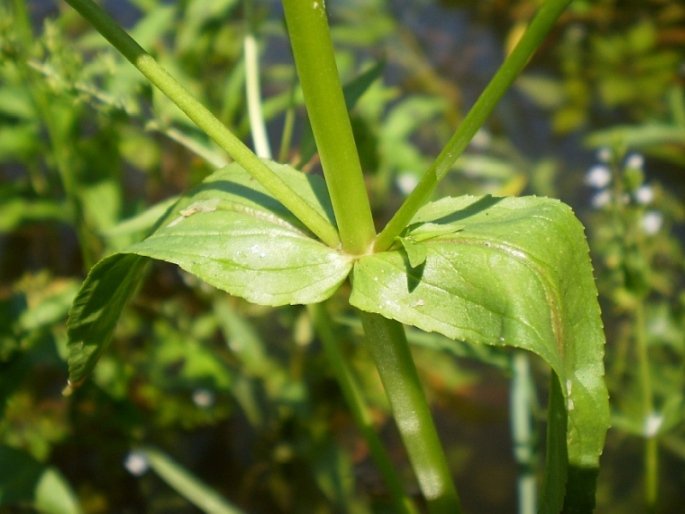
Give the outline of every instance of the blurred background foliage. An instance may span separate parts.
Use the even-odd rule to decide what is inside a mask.
[[[174,198],[229,160],[62,2],[9,0],[0,5],[0,512],[124,513],[129,512],[391,512],[387,493],[348,412],[305,307],[264,309],[215,291],[170,265],[154,264],[91,380],[68,399],[61,395],[67,376],[65,322],[69,305],[90,265],[109,252],[141,238]],[[587,228],[607,333],[606,367],[614,414],[599,482],[598,513],[632,513],[656,494],[656,513],[677,513],[685,503],[685,278],[683,252],[685,205],[685,4],[664,0],[576,0],[443,185],[439,194],[533,194],[555,196],[572,205]],[[328,2],[341,74],[353,107],[351,114],[378,226],[382,226],[439,151],[538,7],[538,0],[332,0]],[[104,3],[133,36],[241,138],[250,141],[245,92],[244,38],[251,25],[259,36],[263,107],[273,148],[281,147],[281,158],[313,174],[318,171],[278,2],[256,2],[251,11],[239,0],[195,1],[132,0]],[[467,512],[509,513],[515,511],[517,466],[509,426],[513,353],[470,346],[410,330],[410,338]],[[340,327],[336,332],[372,407],[377,426],[412,494],[416,491],[377,376],[362,344],[360,327],[340,295],[328,302]],[[544,439],[543,413],[547,371],[532,361],[537,443]],[[289,114],[295,121],[292,139],[284,136]]]

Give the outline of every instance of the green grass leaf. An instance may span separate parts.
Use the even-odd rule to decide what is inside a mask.
[[[605,342],[593,275],[583,228],[570,209],[559,201],[535,197],[501,198],[465,196],[440,200],[421,208],[411,224],[452,225],[459,224],[460,230],[411,243],[423,247],[425,262],[415,268],[403,248],[360,258],[354,267],[351,304],[362,310],[375,313],[430,332],[438,332],[451,338],[476,343],[524,348],[542,357],[558,376],[568,418],[566,440],[569,465],[576,469],[596,469],[609,422],[608,395],[604,381],[603,348]],[[560,501],[558,488],[554,488],[555,505]]]
[[[153,470],[172,488],[203,512],[214,514],[244,514],[242,510],[232,504],[203,482],[160,450],[152,447],[144,447],[139,450],[144,456]]]

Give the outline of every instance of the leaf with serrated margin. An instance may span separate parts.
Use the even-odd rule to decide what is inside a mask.
[[[465,196],[458,198],[446,198],[425,206],[417,214],[411,224],[461,224],[460,230],[412,244],[422,246],[426,257],[421,266],[413,268],[404,249],[399,245],[387,252],[362,257],[354,265],[350,303],[359,309],[380,314],[426,331],[436,331],[454,339],[500,346],[505,345],[527,349],[543,358],[558,376],[568,418],[566,440],[569,466],[575,469],[597,469],[609,420],[608,395],[604,381],[603,348],[605,340],[589,254],[583,228],[569,207],[556,200],[535,197],[503,198]],[[557,498],[549,504],[559,505],[557,490]]]
[[[203,183],[178,201],[158,224],[156,229],[148,238],[102,260],[91,270],[72,307],[68,324],[70,357],[70,385],[76,386],[89,374],[111,338],[118,319],[126,303],[133,294],[147,257],[174,263],[211,285],[257,304],[273,306],[321,302],[331,296],[348,275],[353,264],[350,257],[316,240],[303,225],[237,164],[233,164],[209,176]],[[323,216],[331,220],[332,212],[323,180],[319,177],[309,176],[285,166],[268,162],[269,166],[309,204]]]
[[[64,394],[69,394],[73,388],[78,387],[90,373],[97,361],[108,346],[121,313],[128,302],[134,294],[139,283],[147,260],[135,255],[115,254],[98,262],[90,272],[72,304],[67,325],[69,342],[69,385]]]

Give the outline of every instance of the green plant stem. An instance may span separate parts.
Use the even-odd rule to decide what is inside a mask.
[[[110,18],[108,14],[90,0],[67,0],[67,2],[87,20],[153,84],[175,104],[202,130],[223,149],[317,236],[330,247],[338,247],[341,243],[336,230],[332,225],[274,173],[212,114],[172,77],[121,28]]]
[[[262,108],[261,91],[259,69],[259,54],[256,35],[256,28],[254,8],[254,0],[245,0],[244,4],[247,21],[247,31],[244,38],[244,55],[246,75],[246,92],[251,133],[256,154],[261,158],[271,159],[272,155],[268,139]]]
[[[644,453],[645,479],[645,502],[649,512],[655,512],[658,496],[658,442],[656,430],[651,427],[655,413],[654,408],[652,385],[646,336],[646,324],[644,308],[644,301],[640,300],[637,304],[635,314],[635,326],[640,382],[640,387],[643,396],[642,401],[643,405],[645,445]]]
[[[378,370],[392,409],[396,422],[430,514],[458,514],[462,512],[456,490],[450,474],[449,469],[407,341],[403,325],[380,315],[359,311],[366,336],[367,343]]]
[[[475,134],[483,125],[499,101],[520,73],[542,41],[571,0],[547,0],[535,16],[521,39],[513,51],[506,59],[444,148],[422,179],[378,236],[374,245],[376,251],[387,250],[408,224],[421,206],[429,201],[437,185],[447,174],[457,159],[463,152]]]
[[[527,354],[522,351],[516,351],[512,358],[512,373],[510,402],[511,410],[511,425],[512,439],[514,446],[514,457],[519,469],[517,484],[518,494],[518,514],[535,514],[537,510],[536,499],[537,489],[535,439],[532,410],[534,403],[534,387]]]
[[[282,137],[279,149],[279,162],[286,162],[292,141],[292,139],[295,123],[295,96],[297,80],[296,72],[295,74],[294,72],[291,87],[289,102],[285,112],[285,116],[282,133]]]
[[[358,384],[340,348],[342,343],[337,336],[334,328],[334,324],[329,315],[324,304],[308,305],[309,312],[315,327],[353,417],[364,438],[368,445],[373,459],[384,480],[394,504],[396,512],[403,514],[418,514],[416,507],[405,493],[400,479],[395,468],[386,451],[375,429],[371,415]]]
[[[307,109],[344,249],[351,254],[363,254],[369,251],[375,235],[373,220],[360,162],[336,64],[323,0],[284,0],[283,5],[290,39],[296,66],[300,80]]]
[[[149,131],[156,131],[174,141],[196,155],[215,168],[219,169],[228,165],[230,161],[226,156],[215,151],[207,145],[189,136],[184,132],[172,126],[165,126],[156,121],[151,121],[145,124],[145,129]]]

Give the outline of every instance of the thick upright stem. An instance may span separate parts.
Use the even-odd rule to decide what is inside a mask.
[[[292,48],[305,102],[316,143],[344,249],[353,254],[362,254],[368,252],[375,236],[373,220],[358,154],[336,64],[323,0],[284,0],[283,4]]]
[[[86,19],[154,85],[161,91],[176,105],[202,130],[222,148],[304,224],[325,243],[333,247],[339,246],[340,242],[337,232],[330,223],[305,201],[235,136],[208,110],[198,101],[163,68],[98,6],[90,0],[68,0],[66,1]]]
[[[461,509],[457,494],[441,444],[409,348],[403,326],[397,322],[372,313],[359,312],[371,353],[379,372],[404,444],[431,514],[460,514]]]
[[[373,424],[373,421],[358,384],[340,349],[340,342],[337,336],[332,322],[324,304],[315,304],[308,307],[313,322],[346,401],[357,425],[368,445],[371,454],[384,480],[394,504],[395,511],[401,514],[418,514],[416,508],[405,494],[398,474],[382,444]]]
[[[390,247],[395,239],[409,223],[420,207],[429,200],[438,183],[443,179],[476,133],[482,126],[504,94],[509,88],[571,0],[547,0],[530,24],[524,35],[514,50],[506,59],[493,78],[428,171],[397,212],[378,236],[374,246],[376,251],[383,251]]]

